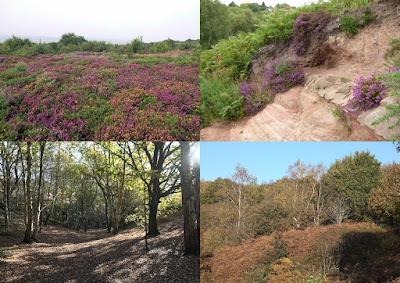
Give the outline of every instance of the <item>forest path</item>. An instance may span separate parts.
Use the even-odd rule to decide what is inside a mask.
[[[183,256],[183,218],[180,214],[171,221],[159,225],[160,235],[149,239],[149,252],[145,254],[144,243],[144,233],[143,228],[136,228],[123,231],[116,235],[110,235],[104,230],[90,230],[86,233],[53,226],[44,227],[39,235],[39,242],[30,245],[26,244],[20,244],[18,249],[13,250],[13,255],[5,259],[0,258],[0,273],[5,282],[150,282],[199,282],[199,258],[194,256]]]

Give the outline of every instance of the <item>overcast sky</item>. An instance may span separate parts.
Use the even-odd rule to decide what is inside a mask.
[[[115,0],[111,1],[95,0],[0,0],[0,35],[23,35],[61,37],[62,33],[73,32],[86,38],[121,39],[128,41],[142,35],[145,42],[159,41],[169,38],[176,40],[199,39],[200,29],[200,0],[154,0],[150,1],[138,0]]]
[[[262,4],[262,2],[264,2],[266,6],[270,6],[274,7],[277,4],[281,4],[285,3],[290,5],[291,6],[299,7],[305,4],[308,4],[312,2],[318,2],[315,0],[314,1],[308,0],[220,0],[220,2],[225,4],[227,5],[231,3],[233,1],[238,5],[239,5],[243,3],[255,3]]]

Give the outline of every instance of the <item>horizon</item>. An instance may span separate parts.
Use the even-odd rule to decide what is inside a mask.
[[[240,6],[240,4],[247,3],[256,3],[260,5],[264,2],[266,6],[270,6],[274,7],[278,4],[287,4],[290,6],[294,7],[298,7],[302,6],[306,4],[309,4],[313,2],[319,2],[316,0],[236,0],[238,1],[232,0],[220,0],[220,2],[226,5],[228,5],[232,2],[236,3],[235,4]]]
[[[14,36],[23,39],[28,39],[33,42],[38,43],[40,41],[43,43],[58,42],[61,38],[62,34],[61,36],[50,36],[30,35],[4,34],[0,34],[0,43],[1,43],[8,39],[13,37]],[[91,37],[85,38],[87,37],[83,37],[87,40],[90,41],[103,41],[107,43],[116,44],[126,44],[135,38],[133,38],[129,40],[114,38]],[[175,41],[184,42],[188,40],[190,40],[195,41],[200,39],[195,39],[190,38],[183,40],[178,40],[171,38],[169,39],[171,39]],[[150,43],[161,42],[167,40],[168,38],[165,38],[165,39],[157,41],[142,41],[145,43]],[[71,32],[78,36],[82,35],[72,32]]]

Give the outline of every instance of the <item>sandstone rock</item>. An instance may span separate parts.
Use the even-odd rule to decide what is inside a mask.
[[[383,115],[387,113],[386,107],[382,106],[378,107],[365,112],[358,116],[357,120],[363,125],[368,127],[374,130],[376,134],[382,137],[386,140],[388,140],[400,132],[400,127],[391,130],[387,127],[397,121],[395,117],[386,122],[383,122],[377,125],[373,126],[370,124],[374,121]]]
[[[267,105],[265,109],[253,116],[242,120],[229,126],[224,126],[220,127],[216,126],[206,128],[201,130],[201,141],[220,141],[224,140],[231,141],[329,141],[352,140],[377,140],[366,127],[360,126],[356,133],[348,132],[345,123],[339,120],[333,116],[332,111],[334,104],[330,103],[314,92],[305,90],[302,86],[297,86],[282,94],[277,94],[273,103]]]

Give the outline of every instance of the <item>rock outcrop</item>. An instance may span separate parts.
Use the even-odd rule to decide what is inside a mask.
[[[252,81],[262,81],[264,72],[270,62],[277,58],[282,58],[292,60],[303,66],[305,71],[305,87],[296,87],[283,94],[278,94],[272,103],[256,115],[237,122],[233,125],[215,126],[207,128],[201,130],[201,140],[262,141],[305,141],[370,140],[387,140],[400,131],[400,127],[389,131],[387,122],[372,127],[371,122],[386,112],[385,106],[389,103],[399,103],[388,96],[390,90],[386,91],[385,98],[379,107],[365,112],[351,120],[351,125],[340,121],[332,115],[332,111],[337,107],[346,105],[348,101],[352,96],[352,89],[355,79],[361,76],[366,76],[385,69],[385,54],[391,49],[389,42],[391,38],[400,38],[400,4],[394,0],[370,4],[370,8],[375,16],[374,21],[362,29],[354,37],[350,37],[340,30],[340,18],[333,18],[323,30],[313,35],[310,39],[308,51],[304,56],[296,56],[290,46],[290,41],[271,44],[264,47],[255,55],[250,73]],[[361,13],[361,11],[351,13]]]

